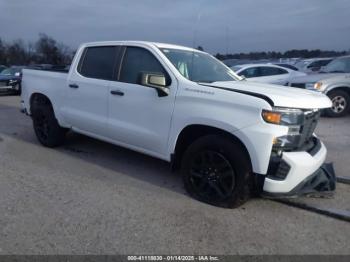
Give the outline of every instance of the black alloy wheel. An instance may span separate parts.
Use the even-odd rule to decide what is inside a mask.
[[[221,154],[217,152],[207,150],[199,152],[195,155],[191,163],[190,172],[190,181],[196,193],[202,198],[208,201],[216,201],[214,202],[222,201],[228,198],[232,193],[234,189],[235,185],[235,172],[233,168],[227,159]]]
[[[199,138],[189,145],[182,157],[181,171],[185,188],[188,193],[193,197],[198,200],[212,205],[229,208],[234,208],[243,204],[251,195],[254,184],[250,159],[246,150],[242,144],[235,139],[225,135],[208,135]]]

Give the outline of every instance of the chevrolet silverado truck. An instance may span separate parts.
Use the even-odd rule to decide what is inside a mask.
[[[64,143],[66,133],[70,130],[170,162],[173,169],[181,171],[185,188],[191,196],[203,202],[223,207],[237,207],[258,191],[267,197],[288,197],[316,191],[334,191],[334,172],[324,166],[327,149],[314,132],[322,109],[331,107],[331,101],[323,93],[246,81],[209,54],[190,48],[169,44],[129,41],[115,41],[83,44],[78,50],[68,73],[33,70],[24,70],[22,100],[22,112],[31,116],[35,133],[42,146],[55,147]]]

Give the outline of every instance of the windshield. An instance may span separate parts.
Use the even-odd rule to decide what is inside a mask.
[[[164,54],[184,77],[192,81],[197,82],[201,82],[210,83],[220,81],[233,81],[240,80],[240,77],[235,74],[232,70],[219,61],[208,54],[195,51],[190,51],[175,49],[160,49]]]
[[[16,73],[20,73],[20,70],[19,70],[12,68],[6,68],[8,69],[4,69],[3,72],[2,70],[0,74],[2,75],[11,76],[15,76]]]
[[[324,68],[322,71],[322,72],[331,73],[350,73],[350,57],[342,57],[344,58],[339,58],[334,60],[331,62],[326,66]]]

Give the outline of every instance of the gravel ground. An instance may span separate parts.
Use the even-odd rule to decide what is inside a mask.
[[[179,174],[170,172],[167,163],[83,136],[71,134],[65,146],[57,149],[48,149],[39,145],[34,135],[30,119],[19,112],[19,96],[0,96],[0,254],[350,254],[350,224],[345,222],[263,199],[254,199],[238,209],[232,210],[213,207],[193,200],[184,192]],[[318,132],[329,149],[329,159],[335,162],[338,175],[349,176],[349,168],[347,164],[350,155],[349,136],[350,117],[340,119],[322,119]]]

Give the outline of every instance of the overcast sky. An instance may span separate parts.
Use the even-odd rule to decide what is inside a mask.
[[[173,43],[189,46],[203,46],[205,50],[214,53],[258,51],[267,51],[271,50],[280,51],[305,48],[313,49],[350,50],[350,0],[172,0],[32,0],[0,0],[0,37],[4,40],[9,41],[20,38],[26,41],[33,41],[37,39],[39,32],[43,32],[68,45],[75,49],[81,42],[107,40],[143,40]]]

